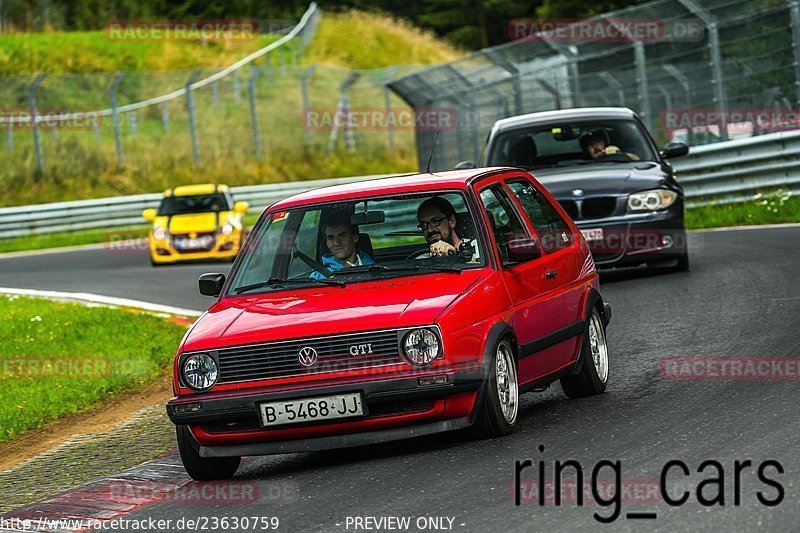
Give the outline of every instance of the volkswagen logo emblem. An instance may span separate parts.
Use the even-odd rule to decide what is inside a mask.
[[[571,193],[575,196],[579,196],[583,195],[583,190],[581,189],[574,189]]]
[[[301,365],[308,367],[315,365],[317,361],[318,357],[317,351],[312,347],[304,347],[299,351],[298,356],[298,360]]]

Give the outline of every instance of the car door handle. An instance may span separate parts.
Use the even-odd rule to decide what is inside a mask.
[[[552,269],[547,272],[544,275],[545,278],[550,279],[554,278],[557,274],[558,273],[557,270],[553,269]]]

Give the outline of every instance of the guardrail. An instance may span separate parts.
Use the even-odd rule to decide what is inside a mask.
[[[760,191],[779,189],[788,189],[789,194],[800,194],[800,131],[786,131],[691,148],[689,155],[672,161],[679,183],[684,187],[690,205],[695,206],[719,203],[728,203],[747,200]]]
[[[145,224],[141,216],[143,210],[158,207],[162,194],[155,193],[128,196],[13,207],[0,208],[0,239],[86,229],[110,228],[141,225]],[[298,182],[235,187],[231,188],[232,195],[236,201],[247,201],[253,210],[261,210],[280,199],[320,187],[390,176],[381,175],[350,177]]]
[[[692,148],[689,156],[672,161],[679,181],[685,188],[689,208],[704,205],[749,200],[756,192],[774,189],[788,189],[790,194],[800,194],[800,130],[771,134]],[[0,208],[0,239],[14,237],[85,229],[108,228],[142,225],[141,211],[157,206],[162,195],[157,193],[130,196],[14,207]],[[234,187],[230,190],[235,200],[247,201],[253,210],[261,210],[281,198],[320,187],[394,175],[393,174],[352,177],[262,185]]]

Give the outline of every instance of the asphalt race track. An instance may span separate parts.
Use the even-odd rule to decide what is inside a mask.
[[[797,531],[800,523],[800,390],[798,378],[765,380],[679,380],[662,377],[659,364],[663,358],[677,356],[800,356],[800,226],[696,233],[691,234],[692,268],[689,273],[655,274],[643,268],[603,273],[601,289],[615,311],[609,328],[610,384],[606,394],[582,400],[568,400],[558,386],[523,397],[516,434],[501,439],[472,442],[459,433],[346,450],[245,459],[236,477],[259,495],[240,504],[152,503],[127,514],[125,519],[278,516],[281,531],[356,531],[354,517],[411,517],[410,531],[417,531],[418,517],[449,517],[454,531],[600,531],[605,530],[708,531]],[[0,286],[92,292],[202,310],[208,301],[196,293],[196,279],[201,272],[228,270],[228,264],[151,268],[144,254],[132,255],[100,250],[0,258]],[[612,497],[615,479],[611,468],[598,470],[599,498],[576,505],[567,495],[561,507],[526,501],[514,506],[515,460],[544,461],[550,479],[554,460],[578,460],[590,486],[592,469],[602,460],[620,461],[622,505],[601,505]],[[673,499],[688,491],[686,504],[670,507],[657,492],[662,468],[671,460],[683,461],[692,474],[684,476],[679,468],[670,469],[667,485]],[[725,504],[704,506],[697,502],[700,482],[721,477]],[[771,460],[780,463],[782,475],[773,464],[762,472],[782,487],[782,500],[778,489],[758,479],[758,467]],[[619,517],[611,525],[600,524],[592,515],[611,516],[619,506]],[[700,492],[712,499],[721,489],[707,482]],[[696,470],[706,460],[718,460],[722,468],[707,467],[699,475]],[[536,483],[538,471],[531,468],[522,472],[522,479]],[[736,460],[753,462],[737,476],[733,466]],[[781,501],[776,507],[761,504],[758,492],[766,502]],[[634,513],[655,513],[654,519]],[[152,468],[181,470],[156,464]],[[736,503],[736,484],[742,493]]]

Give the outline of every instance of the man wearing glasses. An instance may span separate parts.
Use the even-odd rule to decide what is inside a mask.
[[[426,200],[419,206],[417,216],[419,223],[418,228],[422,231],[429,246],[429,254],[417,258],[434,257],[440,257],[459,253],[465,256],[471,251],[472,255],[470,261],[477,261],[479,254],[477,243],[473,240],[460,237],[457,232],[457,220],[455,208],[448,200],[437,195]]]

